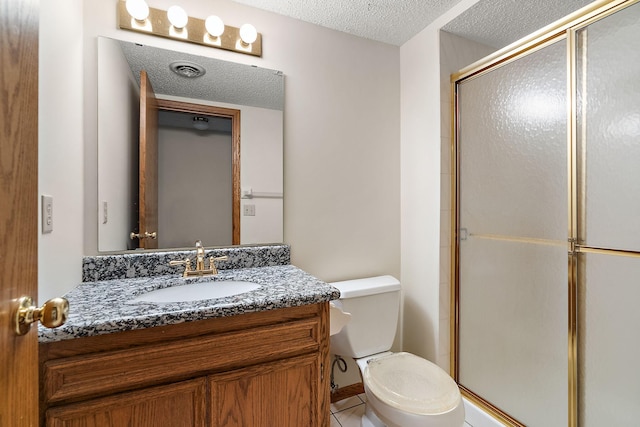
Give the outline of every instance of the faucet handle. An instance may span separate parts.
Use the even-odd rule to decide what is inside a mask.
[[[191,261],[188,257],[183,260],[173,260],[169,262],[169,265],[174,266],[181,265],[185,265],[185,269],[183,275],[185,277],[187,277],[189,272],[191,271]]]
[[[228,256],[212,257],[214,256],[210,257],[209,258],[209,268],[212,272],[212,274],[217,274],[217,269],[215,265],[215,261],[224,261],[228,260]]]

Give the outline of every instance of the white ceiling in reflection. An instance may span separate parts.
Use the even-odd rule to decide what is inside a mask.
[[[194,99],[280,110],[284,110],[284,75],[279,71],[205,57],[122,41],[119,41],[124,55],[138,83],[141,70],[146,70],[149,75],[154,91],[158,94]],[[186,61],[200,65],[207,71],[201,77],[189,78],[178,75],[170,69],[170,64],[177,61]]]

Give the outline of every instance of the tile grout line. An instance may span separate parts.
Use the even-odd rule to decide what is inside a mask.
[[[352,409],[361,405],[364,405],[365,403],[359,395],[357,395],[350,398],[345,399],[345,400],[353,398],[357,398],[357,400],[361,403],[356,403],[350,406],[345,407],[334,411],[332,408],[330,411],[332,415],[334,415],[347,410]]]

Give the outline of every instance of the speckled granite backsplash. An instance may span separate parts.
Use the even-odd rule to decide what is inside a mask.
[[[164,275],[181,274],[185,266],[170,266],[169,261],[174,260],[181,260],[186,257],[195,260],[195,248],[192,250],[171,251],[163,252],[133,252],[124,254],[91,256],[83,258],[83,282],[142,277],[152,277]],[[284,265],[290,264],[290,245],[269,245],[267,246],[245,246],[205,250],[207,257],[229,256],[227,261],[216,261],[217,270],[223,270]]]

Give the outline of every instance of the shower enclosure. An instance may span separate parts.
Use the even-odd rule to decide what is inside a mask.
[[[520,42],[514,49],[504,50],[452,76],[455,105],[454,135],[453,308],[452,371],[464,394],[508,425],[547,426],[637,426],[637,408],[640,401],[640,370],[635,366],[640,357],[640,311],[636,307],[640,298],[640,4],[636,1],[600,1]]]

